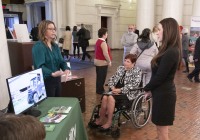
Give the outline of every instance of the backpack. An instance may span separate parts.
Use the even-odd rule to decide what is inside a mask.
[[[90,32],[90,31],[86,29],[85,32],[84,39],[89,40],[91,39]]]

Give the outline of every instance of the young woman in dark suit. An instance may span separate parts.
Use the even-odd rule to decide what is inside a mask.
[[[168,140],[168,126],[173,125],[173,123],[175,115],[176,93],[176,88],[174,82],[174,77],[177,69],[180,63],[181,57],[181,46],[179,26],[176,20],[172,18],[166,18],[162,20],[161,20],[158,26],[159,30],[159,41],[161,42],[161,46],[159,49],[159,53],[153,58],[151,62],[152,72],[152,76],[150,82],[144,87],[145,93],[146,91],[146,96],[148,96],[152,95],[153,99],[152,114],[152,122],[156,125],[158,137],[159,140]]]

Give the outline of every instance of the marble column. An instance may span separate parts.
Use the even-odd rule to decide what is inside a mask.
[[[32,25],[31,20],[32,22],[31,17],[31,6],[30,8],[31,4],[26,4],[27,20],[27,25],[29,33],[30,32],[32,28]]]
[[[46,20],[52,20],[52,0],[48,0],[50,1],[45,1],[45,10],[46,16]]]
[[[181,25],[182,25],[183,9],[183,0],[163,0],[162,20],[164,18],[166,18],[171,17],[177,20],[177,22]]]
[[[193,5],[192,12],[192,16],[200,16],[200,0],[193,0]]]
[[[140,32],[141,33],[144,28],[148,28],[152,29],[154,25],[155,12],[154,10],[155,4],[155,0],[138,0],[137,2],[136,23],[137,28]]]
[[[11,76],[10,61],[9,59],[8,48],[6,36],[5,31],[5,27],[4,22],[0,22],[0,28],[1,30],[0,35],[1,39],[0,48],[0,64],[1,68],[0,73],[0,104],[0,110],[6,108],[8,104],[9,100],[9,96],[6,82],[6,78],[12,77]],[[4,21],[3,15],[3,11],[1,7],[0,12],[0,21]],[[2,5],[2,1],[0,1],[0,5]]]
[[[67,14],[68,12],[67,17],[68,21],[67,22],[67,26],[68,24],[71,28],[76,25],[76,20],[75,22],[76,17],[75,10],[75,0],[67,0]]]

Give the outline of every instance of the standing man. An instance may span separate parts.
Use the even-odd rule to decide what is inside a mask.
[[[128,28],[128,32],[124,33],[122,37],[121,42],[124,48],[124,52],[123,59],[124,61],[125,56],[130,53],[130,51],[135,43],[137,42],[138,35],[135,33],[134,34],[135,30],[135,27],[136,29],[135,25],[129,25]]]
[[[194,81],[198,83],[200,83],[199,75],[200,71],[200,35],[196,41],[194,53],[194,58],[193,56],[195,68],[194,69],[187,77],[192,83],[193,79],[192,81],[193,78],[194,77]]]
[[[88,39],[85,39],[85,36],[86,30],[83,23],[82,25],[81,23],[81,28],[77,33],[78,38],[79,36],[78,40],[78,43],[80,47],[81,45],[82,51],[83,52],[82,59],[80,60],[84,61],[85,59],[85,57],[86,55],[91,62],[92,57],[87,53],[86,49],[89,45],[89,43]]]
[[[189,73],[188,58],[188,52],[189,42],[188,29],[187,28],[183,28],[182,33],[182,56],[184,60],[186,69],[182,72],[184,73]]]

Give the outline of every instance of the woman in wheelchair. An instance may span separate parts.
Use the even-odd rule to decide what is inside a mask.
[[[137,57],[137,56],[132,54],[128,54],[125,58],[124,60],[124,64],[123,66],[119,66],[116,72],[109,80],[108,85],[110,89],[110,94],[106,94],[106,93],[102,96],[102,100],[101,107],[99,113],[99,118],[98,118],[93,122],[91,126],[94,128],[99,128],[100,132],[105,132],[109,130],[112,124],[112,119],[114,110],[117,103],[126,103],[130,101],[128,100],[133,100],[136,96],[137,91],[133,89],[136,88],[140,85],[142,77],[142,72],[139,68],[135,67],[134,67]]]

